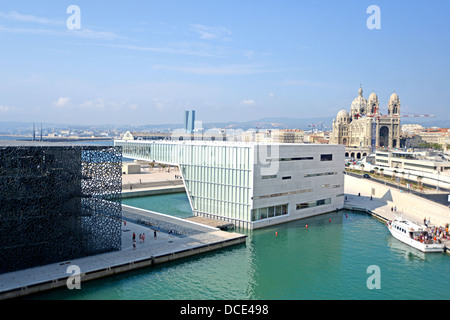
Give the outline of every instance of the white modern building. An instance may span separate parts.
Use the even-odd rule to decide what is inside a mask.
[[[179,167],[190,203],[194,215],[228,221],[239,227],[254,229],[320,214],[344,208],[344,146],[336,145],[292,144],[288,143],[274,144],[263,144],[244,142],[178,141],[131,141],[117,140],[114,145],[121,146],[124,157],[174,165]]]
[[[429,173],[443,174],[450,175],[450,162],[448,161],[419,159],[418,154],[413,153],[409,152],[397,151],[377,151],[375,155],[375,165],[383,167],[388,167],[399,170],[408,170],[420,172]]]

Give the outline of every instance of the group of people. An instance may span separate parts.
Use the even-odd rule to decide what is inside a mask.
[[[133,243],[133,249],[137,248],[136,247],[136,235],[133,231],[132,239]],[[139,242],[144,243],[145,241],[145,233],[141,233],[143,234],[139,234]],[[158,231],[154,230],[154,239],[158,238],[157,237],[157,232]]]
[[[426,237],[429,239],[422,239],[425,240],[433,240],[439,243],[443,240],[450,240],[449,228],[449,224],[446,225],[445,228],[441,226],[437,227],[438,226],[428,227],[430,221],[429,219],[425,225],[429,228]],[[425,218],[424,221],[426,220]]]
[[[446,224],[445,228],[441,226],[437,227],[437,226],[430,227],[429,225],[430,223],[430,219],[428,219],[424,218],[424,224],[427,228],[427,232],[423,232],[419,235],[415,236],[415,240],[428,244],[432,244],[434,242],[441,243],[443,239],[444,240],[450,240],[449,228],[449,224]]]

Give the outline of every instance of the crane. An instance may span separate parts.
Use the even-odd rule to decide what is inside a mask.
[[[400,115],[400,117],[435,117],[434,115],[426,114],[403,114],[405,115]]]
[[[312,127],[313,129],[312,128],[312,133],[314,133],[318,131],[314,128],[317,127],[317,124],[309,124],[308,127]]]
[[[394,117],[435,117],[435,115],[427,114],[403,114],[399,115],[391,115]],[[384,115],[381,114],[377,115],[367,115],[367,117],[387,117],[390,115]]]

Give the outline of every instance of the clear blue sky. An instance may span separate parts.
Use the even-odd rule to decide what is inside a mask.
[[[264,117],[288,117],[299,118],[334,116],[342,107],[348,110],[362,83],[365,98],[374,90],[380,99],[382,113],[386,113],[389,96],[396,91],[402,102],[402,112],[435,115],[440,118],[450,118],[450,104],[447,96],[450,91],[450,2],[446,0],[420,1],[394,1],[254,0],[237,1],[233,0],[84,1],[80,0],[0,1],[0,121],[27,121],[84,124],[143,124],[182,123],[182,110],[195,109],[199,120],[207,122],[255,120]],[[81,11],[81,30],[67,30],[68,5],[77,4]],[[369,30],[365,24],[371,14],[365,12],[370,5],[378,5],[381,11],[381,30]]]

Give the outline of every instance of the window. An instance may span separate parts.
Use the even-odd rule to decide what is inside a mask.
[[[267,208],[261,208],[260,210],[259,208],[260,215],[260,219],[266,219],[267,217]]]
[[[307,203],[301,203],[296,205],[296,210],[305,209],[303,208],[308,208],[309,206],[309,204]]]
[[[277,175],[265,175],[267,176],[262,176],[262,179],[270,179],[277,178]]]
[[[376,152],[376,156],[387,157],[389,157],[389,154],[377,153]]]
[[[315,158],[313,157],[295,157],[291,158],[281,158],[269,159],[266,160],[270,161],[291,161],[308,160],[312,160]]]
[[[276,206],[275,209],[275,216],[280,216],[282,211],[282,206]]]
[[[338,173],[336,172],[326,172],[324,173],[309,174],[305,174],[304,176],[305,178],[308,177],[325,176],[328,175],[335,175]]]
[[[406,166],[418,167],[421,168],[433,170],[437,170],[437,167],[436,166],[428,165],[424,165],[412,163],[405,163]]]
[[[333,159],[333,155],[331,154],[321,154],[321,161],[332,161]]]
[[[280,205],[268,207],[265,208],[253,209],[251,215],[252,221],[257,221],[269,218],[280,217],[278,216],[287,215],[288,213],[288,204],[282,204],[284,205]]]
[[[275,207],[269,207],[268,210],[268,216],[269,218],[274,217],[275,211]]]
[[[290,191],[292,192],[279,193],[267,195],[258,196],[254,196],[253,199],[254,200],[269,198],[283,196],[297,194],[305,193],[314,191],[311,189],[303,189],[305,190]]]
[[[291,176],[286,176],[281,178],[283,179],[281,180],[287,180],[291,179]]]
[[[314,207],[323,205],[330,204],[331,202],[331,198],[326,198],[328,199],[323,199],[315,201],[313,201],[302,203],[296,205],[296,210],[300,210],[302,209]]]
[[[311,157],[298,157],[294,158],[281,158],[281,161],[290,161],[305,160],[312,160],[315,158]]]

